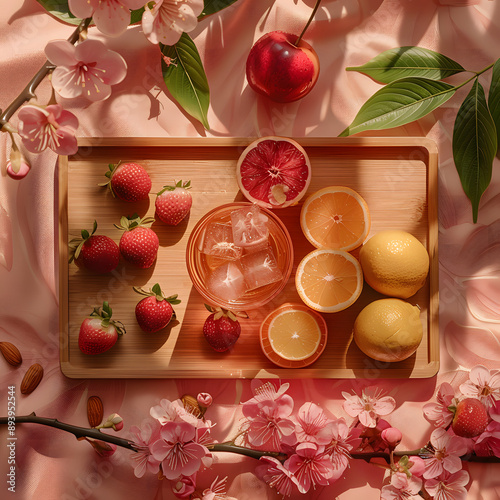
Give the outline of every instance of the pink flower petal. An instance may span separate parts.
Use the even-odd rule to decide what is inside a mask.
[[[45,48],[45,53],[48,60],[53,64],[57,66],[71,66],[76,65],[77,61],[75,57],[75,46],[66,40],[55,40],[48,42]]]
[[[93,19],[99,31],[109,36],[117,36],[123,33],[127,28],[130,22],[130,11],[121,5],[118,0],[105,0],[100,2],[94,13]]]
[[[65,67],[57,67],[53,72],[51,81],[54,89],[62,98],[76,98],[82,94],[83,89],[77,80],[78,73],[72,69],[69,69]]]
[[[378,415],[387,415],[391,413],[395,409],[396,405],[394,398],[387,396],[379,399],[373,404],[373,408]]]
[[[77,140],[75,136],[74,130],[70,129],[66,127],[62,127],[57,130],[57,135],[59,139],[59,145],[52,148],[54,152],[60,155],[73,155],[78,151],[78,147]]]
[[[75,17],[82,19],[86,18],[91,17],[93,13],[95,8],[98,4],[99,0],[69,0],[68,5],[71,12]]]
[[[490,372],[485,366],[479,365],[473,368],[470,373],[469,377],[472,383],[478,386],[483,386],[487,385],[490,379]]]

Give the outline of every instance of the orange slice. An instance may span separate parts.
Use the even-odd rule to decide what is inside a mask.
[[[327,338],[327,329],[325,320],[321,315],[302,304],[284,304],[267,316],[261,325],[260,334],[261,346],[265,355],[274,363],[284,368],[301,368],[309,365],[316,361],[325,349]]]
[[[331,313],[340,311],[347,308],[355,302],[361,293],[363,285],[363,276],[360,264],[352,255],[344,251],[327,249],[317,249],[306,255],[298,266],[295,279],[296,287],[300,297],[306,305],[317,311]]]
[[[308,198],[303,205],[300,216],[300,224],[304,234],[311,244],[317,248],[328,248],[349,251],[361,245],[368,235],[370,228],[370,216],[368,207],[364,199],[355,191],[347,187],[337,186],[331,186],[319,190]]]

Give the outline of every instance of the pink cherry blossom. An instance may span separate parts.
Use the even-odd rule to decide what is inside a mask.
[[[441,500],[465,500],[467,497],[467,491],[465,487],[469,481],[469,475],[467,471],[461,470],[451,474],[447,473],[438,478],[433,478],[426,481],[425,488],[430,495],[436,499]]]
[[[458,399],[454,397],[455,395],[453,387],[447,382],[441,384],[437,393],[437,401],[425,404],[423,408],[424,414],[429,421],[434,421],[436,426],[441,427],[447,427],[452,421],[454,414],[449,408],[451,406],[456,406]]]
[[[71,13],[78,18],[82,19],[92,17],[98,30],[109,36],[118,36],[126,30],[131,20],[129,9],[135,10],[141,8],[145,2],[144,0],[69,0],[68,3]]]
[[[293,410],[293,399],[285,393],[289,385],[285,383],[277,392],[271,383],[266,383],[257,388],[255,396],[249,400],[242,404],[242,411],[244,416],[247,420],[246,425],[245,438],[252,447],[257,448],[264,447],[270,451],[279,451],[282,444],[294,445],[296,441],[294,422],[288,418],[291,414]]]
[[[314,443],[306,442],[298,444],[296,448],[296,453],[286,460],[285,466],[296,478],[298,482],[298,488],[301,493],[307,493],[311,487],[318,485],[329,485],[329,479],[333,477],[334,471],[332,463],[328,455],[324,451],[326,447],[317,445]]]
[[[137,478],[143,477],[146,472],[158,473],[160,461],[156,460],[151,453],[150,447],[152,443],[160,439],[160,425],[158,421],[152,419],[144,422],[141,427],[133,426],[129,429],[134,436],[135,447],[137,451],[134,453],[130,454],[131,461],[135,462],[134,473]]]
[[[324,445],[328,444],[331,440],[331,436],[328,427],[333,421],[327,417],[322,409],[317,405],[311,402],[307,402],[302,405],[297,414],[297,424],[295,430],[298,442],[313,442],[317,444]]]
[[[178,498],[187,499],[191,498],[191,495],[195,492],[196,486],[196,473],[190,476],[182,476],[175,480],[171,481],[171,486],[173,494]]]
[[[258,405],[243,406],[243,412],[247,420],[245,437],[251,446],[257,448],[264,447],[270,451],[279,451],[283,443],[291,445],[295,444],[296,440],[295,433],[295,425],[293,421],[287,418],[281,418],[283,407],[278,406],[275,402],[269,402]]]
[[[426,469],[423,475],[426,479],[438,477],[445,471],[452,473],[459,471],[462,467],[462,462],[460,457],[467,452],[467,445],[463,438],[449,434],[442,428],[437,428],[431,433],[430,442],[434,450],[429,453],[429,458],[426,459]]]
[[[55,40],[48,43],[45,49],[46,56],[51,63],[57,66],[53,72],[51,81],[55,91],[64,98],[74,98],[82,96],[91,101],[105,100],[111,95],[111,86],[119,83],[125,78],[127,71],[127,65],[122,56],[116,52],[107,49],[103,42],[96,40],[87,40],[75,46],[66,40]]]
[[[190,476],[199,470],[202,464],[202,458],[209,453],[208,449],[204,446],[194,441],[196,434],[196,427],[186,422],[167,422],[160,430],[161,439],[154,442],[151,446],[151,452],[154,458],[162,463],[162,472],[166,478],[172,480],[177,478],[181,475]]]
[[[491,421],[488,425],[485,430],[475,441],[473,451],[479,456],[493,456],[500,457],[500,422],[495,421]]]
[[[173,45],[178,42],[183,32],[189,32],[195,29],[198,22],[197,17],[202,12],[204,5],[203,0],[156,0],[152,10],[146,3],[146,9],[142,18],[142,25],[143,31],[150,42],[156,44],[161,43],[165,45]]]
[[[195,416],[186,410],[181,400],[176,400],[172,402],[166,399],[162,399],[159,405],[153,406],[150,410],[150,415],[158,420],[163,425],[169,422],[186,422],[191,424],[196,427],[198,420]]]
[[[288,382],[279,386],[278,391],[271,382],[262,383],[255,381],[261,385],[257,385],[251,384],[254,392],[254,397],[244,403],[243,404],[243,411],[247,407],[266,402],[275,402],[278,407],[284,407],[280,415],[286,417],[292,414],[294,403],[293,398],[286,393],[290,385]]]
[[[469,380],[459,387],[460,391],[467,397],[480,399],[487,408],[493,406],[496,400],[500,400],[500,372],[496,370],[492,371],[481,365],[476,365],[471,371],[469,375]]]
[[[354,429],[350,431],[348,426],[342,417],[331,423],[327,428],[329,435],[329,440],[325,448],[325,453],[329,455],[334,469],[334,473],[332,479],[337,480],[343,473],[349,463],[350,451],[357,448],[362,440],[359,437],[360,429]]]
[[[226,498],[225,489],[227,480],[227,476],[219,481],[218,477],[212,482],[211,486],[203,491],[202,500],[222,500]]]
[[[347,414],[352,417],[358,417],[360,422],[363,426],[372,428],[376,427],[378,417],[390,414],[396,408],[396,402],[391,396],[382,397],[380,392],[368,390],[362,392],[361,397],[355,394],[352,395],[346,392],[342,392],[343,397],[347,400],[343,402],[343,407]]]
[[[265,456],[260,458],[261,465],[257,466],[255,471],[257,476],[263,480],[270,488],[275,488],[278,494],[285,496],[290,496],[294,490],[294,487],[298,487],[298,482],[294,475],[279,461],[273,457]]]
[[[381,500],[421,500],[422,497],[419,496],[419,492],[422,486],[422,479],[413,476],[409,478],[406,474],[397,472],[392,475],[390,484],[382,487],[381,492]]]
[[[33,105],[26,105],[21,108],[18,114],[19,122],[19,133],[27,150],[33,153],[40,153],[48,147],[58,154],[63,155],[68,155],[75,154],[78,149],[75,133],[79,125],[78,120],[75,115],[70,112],[65,110],[58,104],[46,106],[45,108]]]

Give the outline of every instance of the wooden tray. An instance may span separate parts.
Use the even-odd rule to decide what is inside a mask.
[[[60,158],[59,174],[60,314],[60,356],[62,373],[71,378],[419,378],[435,376],[439,366],[438,300],[437,148],[433,142],[422,138],[298,138],[311,159],[313,174],[309,194],[326,185],[344,185],[355,189],[367,200],[372,216],[371,235],[385,228],[403,229],[415,235],[427,246],[431,261],[429,277],[426,286],[409,300],[421,307],[424,326],[424,338],[416,354],[401,363],[380,363],[367,357],[352,342],[352,325],[357,314],[370,301],[381,297],[366,284],[360,298],[354,305],[340,313],[325,315],[329,331],[327,347],[319,360],[302,370],[283,369],[273,365],[262,353],[259,341],[259,325],[269,312],[284,302],[301,302],[294,288],[294,272],[301,258],[313,248],[302,235],[298,221],[301,205],[277,211],[291,233],[295,246],[294,271],[284,291],[273,302],[258,310],[249,312],[249,320],[242,320],[242,334],[231,353],[215,354],[202,335],[202,326],[207,314],[200,296],[192,286],[185,267],[185,248],[190,231],[201,216],[214,207],[243,198],[238,189],[234,173],[238,156],[252,140],[247,138],[122,138],[118,139],[81,139],[78,154]],[[112,275],[96,276],[77,269],[74,264],[68,265],[68,239],[78,235],[82,228],[91,228],[94,218],[99,222],[98,234],[107,234],[118,242],[121,232],[112,226],[125,214],[154,215],[155,192],[175,179],[192,180],[193,206],[188,220],[173,228],[157,222],[152,226],[159,236],[160,246],[156,266],[147,270],[137,270],[122,261]],[[126,324],[127,332],[110,351],[96,356],[82,355],[77,344],[80,324],[93,307],[101,304],[108,299],[116,318]],[[132,291],[133,286],[151,287],[158,281],[166,294],[178,293],[182,303],[175,308],[179,322],[156,334],[144,334],[135,322],[134,309],[140,297]],[[109,192],[96,185],[103,180],[108,164],[119,160],[140,162],[151,175],[153,186],[149,200],[138,204],[129,204],[112,198]]]

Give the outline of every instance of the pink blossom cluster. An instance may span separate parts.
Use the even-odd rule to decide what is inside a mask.
[[[485,407],[489,414],[489,422],[485,430],[477,437],[465,439],[466,451],[473,452],[479,456],[493,456],[500,457],[500,372],[496,370],[490,371],[486,367],[478,365],[471,370],[468,380],[459,387],[460,394],[456,397],[454,388],[448,383],[441,384],[437,393],[437,401],[424,405],[424,414],[428,420],[433,421],[438,428],[447,428],[452,422],[454,415],[454,411],[459,401],[468,398],[478,399]],[[448,432],[453,433],[452,428]]]
[[[271,487],[284,496],[290,496],[295,489],[302,493],[307,493],[310,489],[320,485],[327,485],[341,477],[349,462],[350,452],[359,445],[358,430],[351,430],[343,418],[330,417],[316,403],[308,402],[299,408],[296,415],[292,415],[294,407],[294,402],[290,395],[286,394],[289,384],[283,384],[276,390],[275,386],[268,382],[256,388],[254,397],[242,404],[242,409],[245,420],[243,427],[245,443],[253,448],[275,451],[275,456],[265,456],[260,459],[261,464],[256,468],[256,474]],[[282,456],[287,458],[283,460],[278,460]]]
[[[196,476],[198,471],[202,466],[207,467],[211,466],[212,456],[206,445],[212,442],[210,435],[212,425],[210,421],[199,418],[185,408],[181,400],[170,401],[164,398],[159,404],[152,407],[150,413],[152,418],[144,422],[141,427],[135,426],[131,428],[137,452],[131,455],[134,465],[134,473],[136,477],[142,477],[147,472],[158,474],[171,481],[172,489],[177,498],[189,498],[196,488]],[[208,395],[204,394],[201,400],[208,402]],[[217,489],[221,486],[213,485]]]
[[[462,469],[462,457],[470,452],[480,456],[493,456],[500,457],[500,372],[487,370],[484,366],[478,365],[472,369],[466,382],[460,385],[458,396],[450,383],[442,383],[437,392],[436,402],[426,404],[423,409],[425,416],[437,426],[431,434],[429,444],[421,455],[423,459],[416,457],[404,457],[392,468],[390,483],[382,488],[381,496],[383,500],[421,499],[419,492],[424,489],[429,497],[441,500],[464,500],[468,497],[466,487],[470,478],[468,472]],[[452,425],[458,403],[467,398],[479,399],[489,413],[489,422],[484,431],[475,437],[467,438],[455,435]],[[408,469],[407,465],[413,461],[415,466]]]

